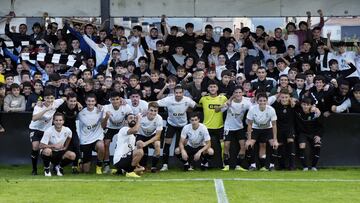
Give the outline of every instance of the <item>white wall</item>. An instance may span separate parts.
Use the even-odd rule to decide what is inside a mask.
[[[318,8],[322,9],[330,16],[353,16],[360,15],[360,5],[359,0],[348,0],[344,1],[334,0],[261,0],[110,0],[110,10],[111,16],[159,16],[163,14],[176,17],[190,17],[194,16],[201,17],[245,17],[250,16],[257,17],[300,16],[305,16],[306,11],[310,10],[315,15]]]
[[[14,18],[10,23],[10,29],[12,25],[13,26],[17,26],[16,28],[16,32],[20,31],[18,29],[18,25],[22,24],[26,24],[26,18]],[[5,25],[6,21],[5,20],[1,20],[3,21],[0,21],[0,34],[5,34]],[[31,29],[31,27],[29,28],[28,26],[28,29]]]
[[[16,16],[21,17],[42,17],[44,12],[48,12],[50,16],[56,17],[67,16],[78,16],[82,17],[89,16],[100,16],[100,0],[15,0],[14,7]],[[10,6],[11,8],[10,0],[0,0],[0,16],[6,16],[10,11]]]
[[[163,14],[176,17],[192,17],[196,16],[203,17],[245,17],[250,16],[255,17],[304,16],[306,11],[309,10],[315,15],[318,8],[323,9],[330,16],[356,16],[360,15],[360,5],[359,0],[347,0],[345,1],[335,0],[240,0],[110,0],[110,12],[112,17],[131,16],[146,16],[150,17],[159,16]],[[15,12],[18,17],[25,16],[30,17],[32,16],[41,17],[46,10],[51,16],[77,16],[81,17],[90,16],[100,16],[100,6],[101,0],[15,0],[14,8]],[[0,16],[4,16],[8,14],[10,10],[10,0],[0,0]]]
[[[337,25],[331,25],[327,26],[326,23],[324,27],[323,26],[322,35],[323,37],[327,37],[327,33],[330,32],[331,32],[331,40],[335,40],[340,41],[341,39],[341,26]]]

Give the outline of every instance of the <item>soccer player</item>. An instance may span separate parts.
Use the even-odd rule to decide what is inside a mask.
[[[58,176],[63,176],[63,167],[72,162],[76,158],[76,154],[68,149],[71,139],[72,135],[72,131],[67,127],[63,126],[64,122],[64,115],[58,112],[54,114],[53,121],[54,125],[45,130],[44,134],[40,142],[39,148],[41,149],[41,156],[43,160],[44,164],[44,170],[45,176],[51,176],[50,167],[50,162],[55,165],[55,169]]]
[[[211,137],[211,145],[214,150],[214,162],[219,164],[215,165],[215,167],[222,168],[221,146],[220,141],[223,137],[223,128],[224,124],[223,117],[223,112],[221,112],[221,107],[228,99],[223,95],[218,95],[218,86],[216,82],[211,80],[208,84],[208,89],[209,95],[201,97],[199,102],[199,106],[203,108],[204,115],[204,119],[203,123],[208,129],[209,133]]]
[[[91,93],[86,95],[85,101],[87,106],[78,114],[79,125],[79,129],[80,149],[82,153],[82,171],[86,173],[90,172],[90,168],[92,156],[92,151],[96,151],[97,153],[96,174],[102,174],[102,168],[104,157],[104,144],[103,140],[104,136],[102,126],[101,128],[101,123],[103,116],[103,112],[99,108],[95,106],[96,104],[96,95]]]
[[[133,113],[134,114],[136,115],[140,113],[144,115],[146,114],[148,107],[148,102],[145,102],[147,101],[141,99],[141,96],[142,94],[140,90],[133,89],[128,95],[130,99],[127,99],[125,100],[127,104],[129,104],[132,109]]]
[[[299,156],[301,163],[303,167],[303,171],[307,171],[309,170],[307,165],[305,149],[307,140],[312,147],[313,151],[312,166],[311,171],[317,171],[316,166],[320,156],[321,140],[321,136],[322,126],[320,122],[319,123],[319,118],[321,114],[320,110],[313,105],[312,98],[306,97],[301,100],[301,104],[295,107],[295,115],[296,129],[298,134],[299,152]]]
[[[140,162],[144,154],[144,152],[142,148],[144,144],[142,141],[138,141],[135,148],[135,139],[136,141],[135,134],[139,132],[140,126],[140,122],[142,117],[139,113],[137,117],[133,114],[127,114],[125,118],[125,122],[127,126],[122,127],[119,131],[117,135],[116,147],[115,148],[113,161],[114,165],[119,173],[125,172],[126,177],[141,177],[136,174],[144,171],[144,167],[140,166],[139,162]]]
[[[206,169],[208,164],[208,160],[212,158],[214,154],[214,150],[211,147],[211,140],[208,129],[205,125],[200,123],[200,117],[198,113],[194,112],[190,117],[191,124],[188,124],[183,127],[179,144],[179,147],[175,149],[175,153],[181,160],[184,164],[184,171],[188,171],[190,167],[190,162],[197,161],[201,160],[201,168]]]
[[[52,125],[53,116],[56,110],[64,101],[63,99],[54,100],[55,96],[53,91],[49,89],[44,89],[44,102],[39,105],[35,105],[34,109],[31,122],[29,126],[30,132],[30,140],[32,143],[32,150],[31,154],[32,164],[32,175],[37,175],[37,162],[39,154],[39,145],[44,133],[44,131]]]
[[[289,164],[287,168],[290,170],[295,170],[295,134],[294,130],[295,126],[295,113],[293,108],[294,104],[290,95],[290,92],[286,89],[281,89],[278,100],[274,102],[272,106],[275,110],[278,118],[277,123],[277,133],[278,131],[277,137],[279,145],[278,150],[279,153],[278,158],[280,158],[279,169],[285,169],[285,155],[288,155]],[[273,164],[275,163],[270,163]]]
[[[83,108],[81,104],[77,101],[77,95],[74,93],[68,93],[66,99],[67,97],[66,102],[59,106],[56,111],[62,113],[65,119],[64,124],[64,126],[68,127],[72,132],[72,135],[70,143],[68,149],[76,154],[76,157],[72,165],[72,173],[74,174],[78,174],[78,166],[79,160],[81,156],[80,149],[80,144],[76,126],[76,119],[78,114],[82,109]]]
[[[277,138],[277,126],[276,122],[277,118],[276,113],[273,107],[267,105],[268,99],[266,93],[259,93],[256,98],[257,104],[251,107],[248,112],[247,117],[248,129],[247,127],[248,138],[246,142],[245,146],[251,156],[249,170],[256,170],[255,153],[254,146],[256,142],[263,143],[269,143],[272,150],[271,155],[272,153],[271,159],[277,158],[277,149],[278,145]],[[260,170],[267,170],[265,166],[266,158],[266,152],[260,151],[259,156],[260,166]],[[270,165],[268,170],[273,170],[275,165]],[[274,160],[271,160],[271,163],[274,163]]]
[[[103,106],[103,111],[104,113],[103,118],[101,122],[102,128],[105,129],[104,132],[104,145],[105,149],[104,158],[104,168],[103,172],[105,173],[109,173],[111,172],[110,168],[109,151],[110,144],[113,138],[119,131],[123,125],[125,116],[133,112],[131,108],[128,104],[121,104],[123,103],[122,98],[120,93],[115,91],[110,93],[110,98],[111,104],[110,104]]]
[[[191,98],[184,96],[184,90],[181,85],[177,85],[174,90],[174,94],[157,101],[158,105],[162,107],[166,107],[168,112],[167,124],[167,128],[165,138],[165,142],[163,152],[163,165],[160,171],[164,171],[168,170],[168,164],[169,152],[172,141],[175,133],[177,137],[176,147],[180,138],[182,129],[187,123],[187,113],[188,109],[196,107],[196,103]]]
[[[148,110],[146,116],[144,116],[141,120],[140,125],[140,129],[137,135],[136,140],[138,141],[140,140],[144,142],[143,147],[144,152],[144,156],[141,161],[140,165],[145,167],[147,163],[148,148],[150,147],[155,149],[154,154],[152,158],[152,163],[151,172],[155,173],[157,171],[157,167],[156,167],[159,159],[160,153],[160,138],[163,127],[163,122],[162,117],[158,114],[158,110],[159,106],[156,102],[150,102],[148,106]]]
[[[247,139],[246,132],[244,128],[243,119],[245,114],[249,109],[252,105],[250,99],[243,97],[243,88],[240,86],[236,86],[232,96],[222,107],[221,110],[222,112],[227,111],[226,119],[224,125],[224,135],[225,139],[224,144],[224,155],[223,153],[224,161],[224,168],[221,170],[228,171],[229,169],[229,165],[230,155],[229,151],[231,143],[231,140],[236,140],[240,145],[240,150],[237,157],[237,161],[235,170],[247,171],[243,167],[245,156],[246,149],[245,148],[245,142]]]

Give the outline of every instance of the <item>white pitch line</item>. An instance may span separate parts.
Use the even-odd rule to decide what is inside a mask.
[[[1,178],[0,181],[13,182],[19,181],[20,182],[42,181],[47,182],[45,181],[52,182],[177,182],[210,181],[214,181],[214,178],[197,178],[189,179],[191,178],[179,179],[153,179],[139,178],[141,179],[127,178],[120,177],[117,179],[97,179],[95,178],[91,179],[69,178],[52,177],[48,178],[31,178],[13,179]],[[261,182],[315,182],[360,182],[360,179],[300,179],[270,178],[222,178],[223,181],[238,181]]]
[[[216,192],[218,203],[228,203],[227,195],[226,194],[224,185],[222,179],[214,179],[214,183],[216,191]]]

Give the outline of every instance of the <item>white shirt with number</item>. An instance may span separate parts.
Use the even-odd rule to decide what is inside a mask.
[[[253,123],[252,128],[257,129],[267,129],[272,128],[272,124],[271,121],[275,121],[277,120],[277,116],[275,111],[274,108],[268,105],[266,105],[266,107],[264,111],[261,111],[258,104],[251,107],[247,115],[247,119],[254,122]]]
[[[187,114],[186,112],[189,107],[193,108],[196,106],[196,102],[194,102],[191,98],[187,97],[184,96],[182,100],[178,101],[175,100],[175,96],[171,95],[173,96],[169,96],[157,101],[158,105],[162,107],[166,107],[168,111],[168,115],[167,122],[171,125],[175,127],[181,127],[186,125],[187,123]]]
[[[139,134],[145,136],[145,137],[149,137],[154,134],[157,132],[155,131],[159,131],[163,129],[163,121],[161,116],[157,114],[153,120],[149,120],[147,116],[142,117],[140,124]]]
[[[147,102],[144,100],[139,100],[139,103],[137,107],[136,105],[136,107],[132,105],[131,99],[126,99],[127,104],[129,104],[132,109],[133,113],[134,114],[136,115],[140,113],[144,115],[146,114],[148,107],[148,102]]]
[[[108,105],[103,106],[103,118],[105,118],[106,114],[106,112],[111,112],[111,114],[107,122],[107,128],[114,129],[119,129],[123,126],[124,122],[124,119],[126,115],[132,113],[132,109],[131,108],[128,104],[119,106],[119,109],[115,110],[112,104],[108,104]]]
[[[194,130],[191,123],[184,126],[181,133],[181,137],[187,140],[187,145],[193,148],[201,147],[206,145],[206,141],[210,141],[210,136],[207,128],[204,124],[200,123],[198,128]]]
[[[29,128],[33,130],[45,131],[48,128],[52,126],[53,116],[55,114],[56,110],[60,105],[64,103],[64,100],[62,99],[55,99],[51,107],[52,109],[46,112],[40,119],[35,121],[31,121]],[[43,111],[47,108],[44,104],[40,108],[37,104],[34,108],[33,115],[37,114]]]
[[[67,127],[63,126],[59,133],[55,128],[55,126],[51,126],[46,130],[45,131],[43,136],[40,142],[47,145],[52,145],[59,144],[63,146],[68,138],[72,138],[72,131]],[[53,150],[56,151],[58,150]]]
[[[125,158],[126,156],[131,154],[131,153],[135,148],[135,143],[136,139],[134,135],[132,134],[128,135],[127,133],[130,128],[126,126],[126,127],[121,128],[117,135],[116,134],[117,139],[115,148],[114,152],[113,163],[115,164],[120,161],[121,158]]]
[[[226,120],[225,121],[224,126],[224,130],[227,131],[232,131],[239,130],[244,128],[243,121],[244,116],[247,110],[249,110],[252,105],[252,104],[249,98],[247,98],[243,97],[241,102],[236,102],[232,101],[230,106],[226,106],[221,110],[223,111],[227,110]]]
[[[103,130],[101,126],[101,121],[103,116],[103,112],[99,111],[97,107],[96,107],[91,111],[89,111],[88,108],[84,108],[78,115],[79,125],[79,134],[80,144],[83,145],[90,144],[98,140],[102,140],[104,136],[103,134]]]

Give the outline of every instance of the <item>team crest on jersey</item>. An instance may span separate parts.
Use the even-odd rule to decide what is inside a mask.
[[[284,114],[288,112],[287,111],[285,108],[283,111]]]

